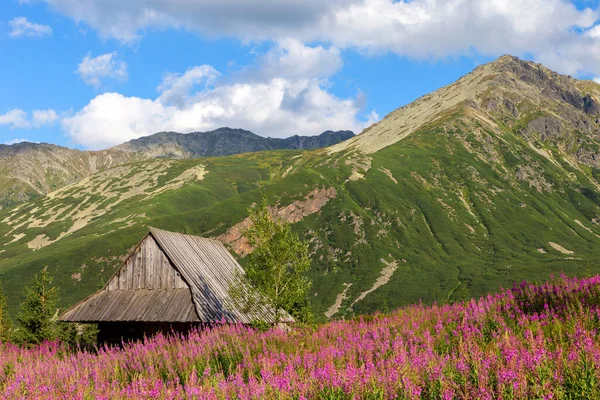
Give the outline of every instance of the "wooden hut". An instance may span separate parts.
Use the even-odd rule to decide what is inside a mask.
[[[274,310],[267,307],[254,308],[252,315],[246,312],[229,296],[231,285],[239,283],[239,276],[245,272],[222,243],[215,240],[150,228],[149,232],[129,255],[104,288],[70,308],[60,317],[61,321],[85,323],[97,323],[100,329],[99,340],[103,342],[119,342],[122,338],[135,339],[158,332],[185,331],[195,326],[224,322],[248,324],[258,320],[269,323],[276,322]],[[293,318],[284,312],[282,322],[292,322]]]

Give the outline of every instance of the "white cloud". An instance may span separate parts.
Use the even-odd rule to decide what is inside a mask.
[[[34,110],[32,113],[32,118],[31,125],[38,127],[45,125],[50,124],[58,120],[58,116],[56,112],[50,108],[46,110]]]
[[[358,46],[373,51],[390,51],[416,57],[442,57],[453,54],[468,52],[473,48],[486,53],[522,52],[552,46],[552,40],[569,36],[572,27],[590,27],[599,16],[591,10],[579,11],[569,1],[559,0],[419,0],[410,1],[367,0],[360,4],[356,4],[339,11],[336,15],[336,29],[332,30],[332,39],[340,45]]]
[[[581,10],[568,0],[293,0],[270,2],[259,0],[156,0],[150,3],[144,0],[45,0],[58,10],[97,29],[101,35],[127,41],[135,40],[147,28],[177,27],[200,32],[208,35],[235,36],[245,41],[256,40],[280,40],[291,37],[302,42],[320,41],[330,43],[339,48],[356,48],[370,53],[389,52],[416,58],[439,58],[476,52],[491,56],[509,53],[517,55],[530,54],[539,61],[549,62],[551,66],[567,73],[593,73],[600,75],[599,27],[590,30],[599,20],[599,10],[585,9]]]
[[[265,136],[284,137],[295,135],[314,135],[328,129],[336,130],[349,129],[358,132],[378,118],[376,114],[360,119],[361,104],[354,99],[340,99],[327,91],[327,78],[342,65],[338,50],[330,48],[300,46],[296,41],[283,41],[265,55],[257,67],[245,69],[241,73],[226,80],[220,78],[218,71],[207,65],[192,68],[182,74],[168,74],[158,87],[159,95],[156,99],[148,99],[124,96],[118,93],[104,93],[91,100],[83,109],[62,120],[63,127],[75,142],[91,149],[103,148],[135,138],[166,130],[185,132],[209,130],[224,126],[244,128]]]
[[[600,84],[600,77],[596,77],[592,79],[595,81],[593,82],[595,82],[599,84]]]
[[[209,130],[224,126],[244,128],[266,136],[283,137],[294,135],[313,135],[328,129],[336,130],[349,129],[358,131],[374,121],[362,122],[357,120],[358,108],[353,99],[340,99],[327,92],[314,80],[293,81],[275,79],[270,82],[254,84],[242,83],[221,86],[188,100],[184,107],[169,106],[155,100],[124,96],[117,93],[105,93],[98,96],[76,114],[63,120],[63,125],[75,142],[91,149],[99,149],[160,131],[171,131],[185,132]]]
[[[81,144],[90,149],[97,149],[102,148],[162,130],[172,118],[168,109],[158,101],[133,97],[127,97],[117,93],[104,93],[94,98],[80,111],[62,121],[63,126],[75,143]]]
[[[52,109],[42,110],[34,110],[31,114],[31,118],[26,111],[19,109],[12,109],[5,113],[0,115],[0,125],[8,125],[12,128],[37,128],[56,122],[59,118],[56,112]]]
[[[311,47],[305,46],[298,40],[287,38],[278,41],[278,45],[261,58],[259,62],[261,75],[267,77],[274,76],[285,77],[289,79],[308,78],[315,78],[331,76],[342,68],[343,62],[338,49],[333,46],[327,49],[321,46]]]
[[[127,80],[127,64],[123,61],[117,60],[117,56],[116,53],[108,53],[93,58],[89,52],[79,65],[77,71],[83,80],[88,84],[95,86],[100,86],[104,78],[109,78],[116,79],[123,82]]]
[[[189,99],[193,88],[198,86],[202,86],[202,90],[208,90],[210,86],[214,85],[215,81],[220,76],[219,72],[212,67],[207,65],[203,65],[188,69],[184,74],[170,73],[165,75],[162,82],[157,89],[161,92],[159,100],[162,104],[173,105],[180,107],[184,106]]]
[[[52,28],[47,25],[38,24],[30,22],[26,17],[17,17],[10,21],[9,24],[11,28],[10,37],[20,37],[24,36],[35,37],[50,35],[52,32]]]
[[[282,0],[278,1],[248,0],[239,1],[231,0],[157,0],[150,2],[143,0],[45,0],[55,9],[98,30],[102,36],[115,38],[127,42],[136,40],[144,29],[151,27],[163,28],[175,27],[198,31],[210,35],[231,35],[250,40],[288,37],[290,32],[313,29],[316,20],[328,17],[334,17],[335,8],[341,5],[361,0]]]
[[[18,109],[12,109],[5,113],[0,115],[0,125],[9,125],[13,128],[24,128],[30,125],[29,124],[27,114],[25,111]]]

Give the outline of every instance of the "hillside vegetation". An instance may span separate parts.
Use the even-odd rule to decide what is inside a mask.
[[[0,387],[6,399],[35,398],[60,399],[102,398],[107,399],[178,398],[215,399],[231,398],[248,399],[453,399],[457,398],[480,399],[591,399],[600,397],[600,276],[586,279],[562,279],[538,286],[523,284],[495,295],[454,305],[434,306],[415,305],[387,314],[378,314],[349,321],[328,323],[315,329],[301,328],[285,333],[277,329],[262,333],[240,326],[222,326],[210,330],[193,332],[187,337],[156,337],[141,343],[126,344],[123,348],[103,348],[96,353],[80,352],[72,353],[60,344],[48,343],[28,350],[4,344],[0,352]]]
[[[143,236],[148,226],[221,239],[242,259],[251,249],[240,235],[247,225],[247,208],[265,196],[277,215],[294,224],[294,230],[310,242],[312,288],[311,299],[314,310],[323,320],[388,309],[419,301],[444,303],[493,292],[520,280],[539,281],[564,271],[568,276],[600,272],[599,181],[600,85],[561,76],[541,66],[507,56],[479,68],[459,81],[396,111],[355,138],[324,150],[306,151],[273,151],[215,158],[175,160],[159,159],[122,165],[100,173],[0,214],[0,273],[12,310],[20,300],[19,288],[46,264],[62,290],[63,307],[88,296],[115,271],[122,259]]]
[[[240,129],[221,128],[213,131],[188,133],[163,132],[133,140],[105,150],[95,151],[82,151],[45,143],[34,143],[24,142],[11,145],[0,145],[0,210],[34,199],[91,175],[122,164],[158,158],[194,158],[210,156],[218,156],[279,149],[316,149],[332,145],[354,136],[350,131],[328,131],[316,136],[294,136],[284,139],[261,137],[251,132]]]

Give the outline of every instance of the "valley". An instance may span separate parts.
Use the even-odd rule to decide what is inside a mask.
[[[46,264],[61,289],[62,306],[70,305],[92,293],[109,278],[149,226],[219,239],[235,251],[242,263],[250,248],[240,239],[248,209],[265,195],[275,214],[294,224],[294,230],[310,242],[313,286],[310,301],[320,319],[348,317],[359,314],[390,310],[411,303],[452,302],[497,291],[517,281],[542,281],[561,273],[583,276],[600,272],[600,180],[599,150],[600,138],[600,85],[556,74],[540,65],[507,56],[479,68],[459,81],[395,111],[356,137],[324,149],[266,151],[217,157],[130,159],[41,196],[4,210],[0,216],[0,276],[12,310],[20,301],[20,287]]]

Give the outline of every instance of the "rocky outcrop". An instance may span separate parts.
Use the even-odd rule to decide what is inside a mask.
[[[539,134],[542,140],[546,140],[548,138],[558,138],[562,136],[564,132],[562,125],[560,121],[553,117],[541,117],[531,121],[528,125],[527,128],[529,132]]]
[[[515,178],[519,181],[527,183],[530,187],[535,188],[539,193],[544,191],[548,192],[552,190],[552,185],[543,177],[543,172],[533,167],[533,166],[528,165],[524,166],[518,167],[515,173]]]
[[[273,215],[285,222],[292,223],[296,223],[308,216],[317,213],[331,200],[337,196],[337,190],[333,187],[327,188],[316,188],[306,195],[304,199],[295,201],[283,207],[272,207],[270,210]],[[228,229],[225,233],[219,235],[216,239],[230,246],[239,255],[244,256],[252,252],[253,250],[243,233],[251,226],[251,219],[247,218]]]
[[[599,115],[600,113],[600,105],[588,94],[585,95],[583,99],[583,106],[584,110],[587,114],[594,115]]]

